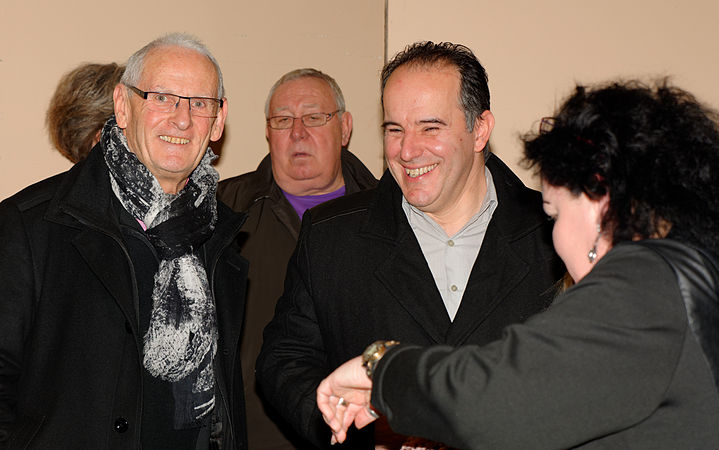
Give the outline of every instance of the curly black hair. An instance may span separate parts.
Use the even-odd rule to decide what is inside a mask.
[[[550,130],[524,136],[525,162],[528,167],[535,168],[543,180],[550,185],[568,188],[575,195],[583,193],[594,199],[609,193],[608,209],[603,219],[602,228],[611,232],[614,245],[622,241],[660,236],[665,236],[719,252],[719,132],[716,112],[702,105],[687,91],[671,86],[665,78],[651,87],[638,81],[618,82],[593,88],[579,86],[560,108]]]

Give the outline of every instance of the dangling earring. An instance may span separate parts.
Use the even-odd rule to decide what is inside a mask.
[[[597,254],[597,246],[599,239],[601,235],[601,225],[597,223],[597,236],[594,243],[592,247],[589,251],[587,256],[590,263],[593,264],[595,261],[598,255]]]

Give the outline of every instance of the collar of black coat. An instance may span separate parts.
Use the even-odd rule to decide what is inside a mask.
[[[390,172],[386,170],[379,182],[377,188],[342,197],[318,206],[312,210],[312,223],[317,223],[336,216],[363,210],[369,210],[365,222],[362,226],[362,232],[384,239],[396,240],[403,227],[398,226],[407,221],[401,206],[402,192]],[[496,155],[490,154],[486,164],[492,174],[498,198],[498,205],[491,220],[499,227],[499,233],[510,241],[520,238],[546,223],[546,216],[542,207],[541,193],[526,187],[518,177]]]
[[[108,169],[105,163],[101,146],[97,144],[91,151],[85,160],[75,165],[63,175],[62,181],[55,193],[47,211],[45,219],[65,225],[75,227],[90,226],[115,235],[120,235],[118,222],[112,208],[112,198],[114,194],[111,189]]]
[[[77,228],[85,226],[97,229],[111,235],[120,236],[119,222],[112,206],[114,195],[111,188],[108,168],[105,163],[101,146],[97,144],[85,160],[75,165],[68,171],[63,174],[58,175],[60,184],[54,194],[45,216],[46,220]],[[218,221],[214,236],[231,236],[221,241],[229,241],[237,233],[246,216],[241,213],[235,213],[225,206],[218,202]],[[212,246],[224,246],[228,243],[215,240],[207,243]]]

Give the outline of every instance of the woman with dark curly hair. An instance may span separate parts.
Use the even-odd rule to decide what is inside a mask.
[[[719,272],[717,265],[719,246],[719,136],[715,113],[700,105],[690,94],[661,82],[656,88],[629,81],[596,88],[578,87],[553,118],[543,119],[540,133],[525,137],[525,159],[541,176],[545,211],[554,221],[553,244],[576,283],[559,297],[547,311],[506,329],[502,339],[486,346],[420,348],[392,342],[374,343],[364,355],[347,362],[322,382],[317,392],[318,404],[337,441],[343,441],[348,425],[364,426],[382,413],[396,432],[430,438],[460,448],[719,448]]]
[[[124,71],[125,67],[114,63],[105,64],[85,63],[70,71],[61,78],[51,100],[46,116],[46,122],[51,140],[56,149],[71,162],[76,163],[86,158],[93,146],[99,141],[101,129],[107,120],[114,114],[113,93],[115,86],[119,83]]]

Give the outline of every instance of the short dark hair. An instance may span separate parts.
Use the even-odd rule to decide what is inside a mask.
[[[87,63],[79,66],[62,77],[51,100],[46,116],[46,121],[51,141],[61,154],[74,163],[84,160],[92,148],[95,137],[104,124],[114,114],[113,93],[115,86],[119,83],[125,68],[114,63],[106,64]]]
[[[466,124],[469,131],[473,130],[476,119],[485,111],[490,109],[490,95],[488,85],[488,78],[485,70],[472,51],[464,45],[447,42],[436,43],[428,41],[414,43],[408,46],[383,67],[381,78],[382,105],[384,106],[384,90],[388,79],[395,70],[404,65],[421,66],[430,66],[447,65],[456,67],[460,75],[460,96],[459,101],[465,115]]]
[[[700,104],[690,93],[671,85],[664,79],[650,86],[637,81],[617,82],[593,88],[577,86],[573,94],[563,104],[554,118],[552,130],[525,136],[525,161],[529,167],[536,168],[542,179],[550,185],[568,188],[575,196],[584,193],[593,199],[609,194],[608,209],[603,218],[602,227],[612,233],[613,243],[635,239],[663,236],[670,227],[668,236],[695,245],[719,251],[719,182],[719,135],[716,112]]]

